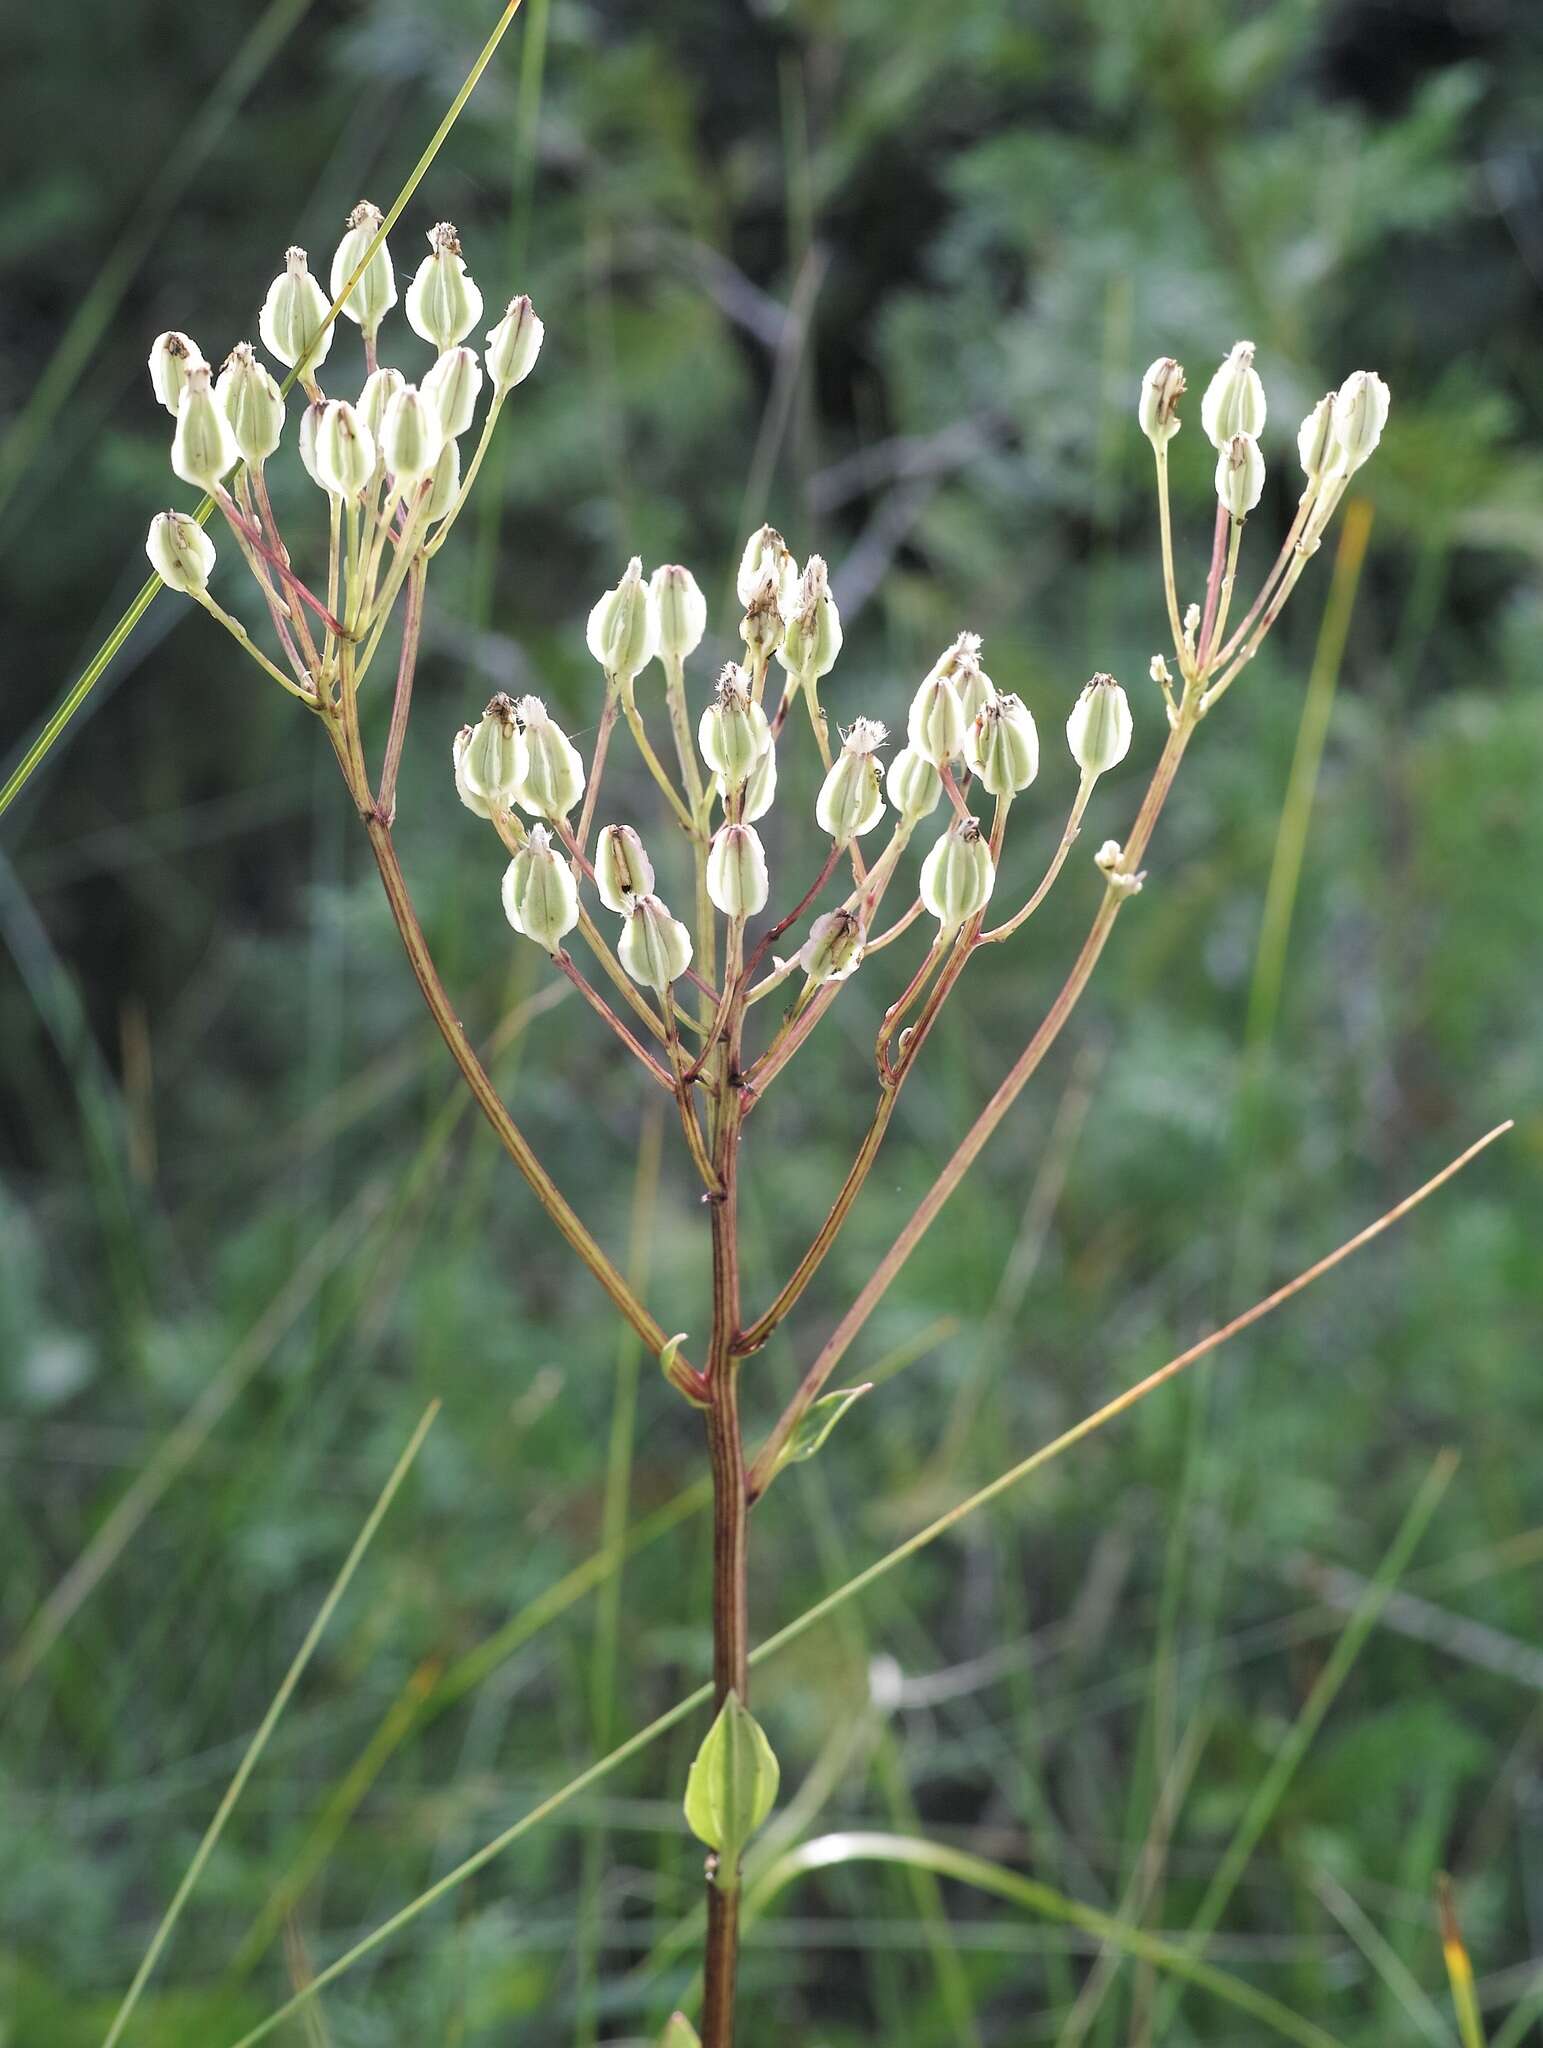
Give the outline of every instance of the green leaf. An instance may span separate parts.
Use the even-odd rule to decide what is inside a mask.
[[[660,2039],[659,2048],[701,2048],[700,2038],[696,2030],[683,2013],[677,2011],[671,2016]]]
[[[814,1401],[800,1419],[783,1450],[776,1467],[779,1471],[788,1464],[809,1460],[821,1449],[838,1422],[856,1402],[872,1389],[873,1383],[866,1383],[853,1388],[834,1391]]]
[[[740,1861],[744,1848],[773,1809],[780,1777],[780,1768],[766,1736],[734,1690],[730,1690],[690,1769],[684,1801],[685,1817],[694,1834],[718,1855],[714,1881],[725,1891],[737,1887]]]

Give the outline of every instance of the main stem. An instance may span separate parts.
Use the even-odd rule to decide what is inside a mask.
[[[713,1491],[713,1676],[715,1711],[732,1689],[748,1705],[749,1631],[747,1584],[748,1491],[738,1399],[740,1300],[737,1188],[737,1164],[743,1109],[739,1071],[744,1009],[742,994],[735,994],[715,1058],[718,1082],[712,1115],[712,1148],[719,1193],[710,1196],[712,1251],[712,1324],[706,1371],[708,1393],[706,1421]],[[739,1931],[739,1872],[709,1869],[702,2025],[703,2048],[732,2048]],[[737,927],[725,963],[725,985],[730,986],[740,969]]]

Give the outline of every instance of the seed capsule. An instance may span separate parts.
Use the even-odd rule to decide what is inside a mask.
[[[755,824],[770,811],[775,800],[777,785],[776,747],[768,739],[744,783],[740,806],[740,821],[746,824]],[[722,777],[715,774],[712,785],[721,802],[726,802],[727,796]]]
[[[736,585],[739,602],[748,608],[764,579],[770,574],[776,593],[778,610],[785,621],[797,608],[800,586],[798,567],[781,534],[769,525],[763,525],[748,541],[743,552]]]
[[[752,826],[731,822],[719,827],[709,850],[706,873],[707,891],[714,905],[728,918],[742,918],[757,915],[765,906],[770,891],[767,864],[762,842]]]
[[[388,399],[378,433],[381,458],[387,472],[394,478],[399,495],[412,495],[434,471],[447,445],[438,414],[416,387],[405,384]]]
[[[1202,401],[1202,426],[1210,442],[1221,452],[1239,434],[1256,438],[1262,433],[1266,417],[1266,401],[1261,379],[1253,366],[1255,351],[1253,342],[1238,341],[1212,378]]]
[[[521,295],[511,301],[503,318],[487,334],[486,365],[495,396],[501,399],[528,376],[539,355],[544,337],[544,327],[527,296]]]
[[[177,412],[171,459],[174,472],[184,481],[212,493],[241,456],[226,414],[211,390],[209,365],[201,362],[189,368]]]
[[[1099,672],[1084,687],[1067,721],[1067,739],[1074,761],[1085,776],[1099,776],[1125,759],[1132,740],[1132,721],[1126,694],[1113,677]]]
[[[652,587],[643,581],[640,557],[632,557],[618,586],[605,593],[592,609],[588,619],[586,638],[589,651],[607,674],[630,682],[653,658],[658,646],[659,622]]]
[[[215,387],[215,395],[224,410],[243,460],[253,468],[273,454],[280,444],[286,406],[277,381],[257,359],[249,343],[240,343],[230,352]]]
[[[919,890],[924,907],[949,932],[985,909],[994,888],[995,872],[988,844],[976,820],[956,818],[930,851],[922,867]]]
[[[460,488],[459,444],[452,439],[445,441],[433,473],[432,485],[423,517],[429,523],[444,518],[453,506]]]
[[[205,363],[205,358],[195,342],[185,333],[174,330],[161,333],[152,344],[148,364],[153,390],[157,399],[174,418],[177,414],[190,367]]]
[[[1387,384],[1375,372],[1357,371],[1341,385],[1334,402],[1334,431],[1347,473],[1352,473],[1365,462],[1378,446],[1389,413],[1390,395]]]
[[[290,368],[304,361],[307,377],[319,369],[330,350],[334,329],[326,321],[330,301],[308,269],[306,251],[294,245],[286,253],[286,269],[271,283],[258,320],[263,347]]]
[[[527,841],[511,861],[503,879],[502,895],[506,916],[514,930],[555,954],[564,936],[578,923],[579,911],[577,889],[567,862],[556,853],[546,828],[538,824],[530,829]]]
[[[889,768],[886,779],[886,787],[891,802],[902,819],[914,823],[931,814],[943,795],[939,769],[924,755],[909,747],[896,755]]]
[[[436,410],[444,434],[449,438],[459,437],[472,423],[484,376],[475,351],[462,345],[444,351],[422,381],[423,398]]]
[[[492,810],[507,811],[517,799],[525,778],[528,760],[527,745],[517,723],[514,705],[506,694],[499,693],[489,703],[482,719],[471,729],[469,737],[458,758],[459,777],[467,792],[482,799]]]
[[[965,759],[982,786],[992,795],[1005,798],[1029,786],[1039,773],[1039,745],[1036,725],[1031,713],[1015,694],[1000,694],[987,704],[971,726],[965,740]]]
[[[401,371],[391,366],[381,366],[367,377],[356,408],[380,446],[382,438],[386,411],[392,399],[407,386],[407,380]]]
[[[624,915],[635,899],[652,894],[655,879],[653,866],[635,829],[629,826],[612,824],[603,828],[599,836],[594,863],[597,890],[604,907]]]
[[[652,574],[650,586],[658,621],[659,651],[668,659],[683,660],[696,650],[705,634],[707,611],[705,598],[690,571],[678,565],[661,565]]]
[[[823,781],[816,805],[817,824],[841,846],[869,832],[885,814],[876,751],[887,739],[886,727],[876,721],[858,718],[844,736],[843,747]]]
[[[378,458],[373,436],[353,406],[342,400],[325,403],[317,423],[314,453],[315,470],[324,490],[347,501],[361,498],[374,476]]]
[[[462,803],[477,816],[487,820],[493,818],[493,808],[487,800],[468,786],[464,773],[465,754],[475,728],[469,724],[459,729],[453,741],[452,752],[456,789]]]
[[[1336,465],[1339,455],[1334,426],[1334,410],[1335,394],[1331,392],[1324,396],[1302,423],[1298,435],[1298,449],[1303,470],[1309,482],[1314,482]]]
[[[959,754],[963,747],[967,726],[964,704],[950,677],[943,675],[939,663],[923,682],[913,697],[908,714],[908,736],[910,748],[940,769]]]
[[[441,222],[429,232],[430,255],[422,262],[406,294],[406,315],[414,331],[442,353],[460,343],[482,315],[484,298],[466,268],[457,231],[451,223]]]
[[[844,907],[815,918],[798,958],[812,985],[844,980],[857,970],[864,950],[865,929],[855,912]]]
[[[339,309],[341,315],[357,323],[365,336],[374,337],[386,313],[396,304],[398,295],[394,272],[386,243],[383,238]],[[368,201],[361,201],[348,216],[344,235],[333,256],[330,271],[331,296],[337,299],[381,228],[383,216],[379,209]]]
[[[156,573],[169,588],[188,594],[204,591],[217,559],[214,545],[196,519],[184,513],[168,511],[156,515],[150,524],[146,545],[147,555]]]
[[[838,609],[829,589],[827,565],[820,555],[811,555],[804,568],[797,607],[789,621],[777,656],[791,677],[824,676],[834,667],[844,641]]]
[[[1186,388],[1183,368],[1174,358],[1162,357],[1151,363],[1143,378],[1138,405],[1138,417],[1141,429],[1156,450],[1161,451],[1182,426],[1175,407]]]
[[[636,982],[662,996],[668,987],[685,973],[692,960],[692,943],[686,926],[672,915],[659,897],[650,894],[636,899],[627,911],[618,948],[619,957],[625,970]]]
[[[1219,502],[1234,520],[1242,520],[1257,506],[1263,491],[1265,467],[1257,441],[1250,435],[1240,432],[1220,450],[1216,469],[1215,484]]]
[[[541,698],[525,695],[515,707],[524,735],[528,756],[525,777],[516,801],[528,814],[540,818],[554,819],[566,817],[582,795],[585,779],[583,761],[576,748],[549,715]]]
[[[723,789],[733,793],[746,783],[762,752],[771,745],[769,726],[762,708],[750,697],[749,680],[742,668],[729,663],[718,677],[716,700],[705,708],[698,726],[698,744],[707,766],[716,774]]]

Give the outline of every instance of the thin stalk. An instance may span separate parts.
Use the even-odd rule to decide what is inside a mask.
[[[1237,565],[1244,524],[1244,520],[1234,518],[1231,523],[1226,564],[1221,586],[1217,613],[1209,636],[1200,651],[1202,667],[1210,665],[1212,649],[1223,639],[1235,585]]]
[[[552,957],[560,970],[569,980],[596,1014],[600,1017],[661,1087],[674,1095],[677,1085],[616,1014],[605,1000],[585,978],[564,949],[559,949]]]
[[[482,1112],[552,1222],[625,1319],[657,1358],[666,1345],[667,1336],[567,1201],[508,1112],[467,1037],[432,960],[386,823],[366,805],[362,807],[363,821],[394,921],[426,1005]]]
[[[1232,524],[1231,516],[1224,505],[1218,504],[1213,536],[1213,547],[1200,629],[1196,644],[1196,673],[1204,670],[1206,653],[1216,616],[1229,531]]]
[[[878,937],[867,941],[864,948],[864,957],[885,948],[901,936],[922,914],[925,908],[919,896],[912,903],[908,910]]]
[[[585,864],[588,841],[617,712],[618,691],[613,679],[608,679],[578,826],[574,838],[574,857],[579,864]]]
[[[683,658],[668,655],[664,659],[666,678],[666,703],[683,787],[693,820],[692,839],[696,889],[697,953],[708,979],[716,979],[716,929],[706,885],[707,837],[703,821],[707,808],[707,791],[690,729],[685,687]]]
[[[1172,538],[1167,449],[1166,445],[1154,446],[1157,478],[1163,580],[1166,604],[1175,654],[1183,668],[1185,658],[1184,644],[1176,586]]]
[[[427,569],[420,558],[409,572],[398,673],[378,795],[378,806],[388,825],[395,820],[396,788],[410,711],[412,692],[421,634]]]
[[[692,1074],[687,1068],[679,1036],[673,999],[667,986],[664,995],[664,1003],[668,1050],[674,1078],[665,1082],[677,1099],[688,1150],[712,1200],[721,1199],[722,1185],[713,1157],[709,1155],[703,1139],[692,1094]]]
[[[1252,605],[1234,630],[1231,640],[1222,645],[1216,657],[1216,665],[1228,661],[1242,643],[1268,601],[1292,556],[1319,492],[1319,485],[1315,480],[1303,493],[1282,546]]]
[[[1044,1020],[865,1285],[805,1375],[803,1382],[756,1456],[751,1473],[751,1496],[756,1498],[770,1481],[779,1452],[920,1240],[950,1198],[1059,1035],[1091,977],[1120,910],[1131,891],[1136,871],[1193,731],[1198,714],[1198,693],[1193,683],[1186,689],[1177,725],[1171,731],[1133,827],[1077,960]]]
[[[316,699],[313,693],[277,667],[254,643],[242,622],[227,612],[205,590],[189,592],[201,607],[233,636],[241,647],[268,675],[290,694],[312,709],[316,709]]]
[[[664,794],[679,823],[689,838],[696,839],[698,835],[694,817],[683,800],[653,748],[636,705],[630,682],[621,689],[622,710],[638,750],[656,783]]]
[[[1025,905],[1002,925],[979,934],[977,944],[1000,943],[1013,935],[1037,910],[1057,878],[1073,844],[1078,836],[1083,815],[1098,777],[1084,774],[1060,842],[1043,878]]]
[[[433,537],[425,546],[425,555],[431,559],[439,551],[468,499],[486,455],[504,402],[504,395],[493,396],[473,457],[452,504],[441,519]]]

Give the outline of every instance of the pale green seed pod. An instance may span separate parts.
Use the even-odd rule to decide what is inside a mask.
[[[1138,404],[1138,418],[1141,429],[1157,451],[1163,450],[1182,425],[1176,410],[1178,401],[1186,389],[1183,367],[1172,357],[1160,357],[1151,364],[1143,377]]]
[[[341,315],[355,322],[367,338],[377,334],[383,318],[397,302],[397,285],[386,242],[382,240],[339,309]],[[348,216],[345,233],[333,256],[330,273],[331,298],[337,299],[381,228],[384,215],[369,201],[361,201]]]
[[[753,590],[740,625],[741,636],[746,645],[748,662],[759,670],[783,644],[785,629],[779,587],[773,574],[768,571]]]
[[[178,412],[189,368],[197,364],[206,364],[203,354],[190,336],[172,329],[157,336],[150,351],[148,367],[154,393],[159,403],[175,418]]]
[[[421,388],[424,398],[437,412],[444,434],[455,439],[472,424],[483,381],[483,374],[475,351],[462,345],[444,351],[425,377]]]
[[[886,779],[887,793],[898,815],[907,822],[914,823],[931,814],[942,797],[942,785],[939,770],[926,756],[908,747],[897,754],[890,765]]]
[[[232,350],[215,385],[216,397],[224,409],[243,460],[253,468],[263,463],[280,446],[286,406],[278,383],[256,357],[249,343],[240,343]]]
[[[630,682],[653,658],[658,648],[659,628],[658,614],[651,586],[643,581],[640,557],[632,557],[619,584],[605,593],[590,611],[585,641],[591,654],[607,675]]]
[[[944,931],[951,931],[986,908],[994,888],[995,872],[989,846],[976,820],[956,818],[927,855],[922,868],[918,890],[925,908],[937,920]]]
[[[486,365],[495,396],[501,399],[529,375],[539,355],[544,337],[544,325],[535,313],[528,296],[521,295],[511,300],[504,316],[487,334]]]
[[[507,695],[500,692],[489,701],[483,717],[472,729],[458,760],[459,777],[467,792],[482,799],[492,811],[506,811],[514,804],[524,783],[528,762],[526,742],[517,722],[514,705]]]
[[[934,668],[913,696],[908,715],[908,736],[910,748],[940,768],[961,752],[968,724],[961,698],[951,680]]]
[[[755,824],[770,811],[775,801],[777,784],[776,748],[768,739],[743,786],[739,819],[746,824]],[[713,787],[720,801],[726,804],[728,794],[721,776],[713,775]]]
[[[683,660],[695,651],[704,637],[707,619],[706,601],[691,572],[680,565],[661,565],[652,574],[650,586],[658,622],[659,653],[666,658]]]
[[[378,456],[373,437],[355,408],[344,400],[325,403],[317,423],[314,452],[315,470],[325,491],[346,501],[361,498],[375,475]]]
[[[739,602],[748,608],[763,581],[770,575],[776,592],[778,610],[785,621],[798,606],[800,583],[798,567],[781,534],[769,525],[763,525],[748,541],[743,552],[736,585]]]
[[[985,791],[996,797],[1008,797],[1031,785],[1039,769],[1039,742],[1033,715],[1015,694],[999,694],[986,705],[967,732],[964,751],[966,761]]]
[[[217,560],[214,545],[196,519],[180,512],[168,511],[156,515],[150,524],[146,545],[147,555],[155,572],[169,588],[187,594],[203,592]]]
[[[638,833],[630,826],[612,824],[603,828],[598,838],[594,864],[597,890],[603,905],[614,913],[625,914],[636,899],[653,893],[655,877],[653,867]]]
[[[209,365],[201,362],[189,367],[177,414],[171,457],[173,471],[184,481],[212,493],[241,456],[226,414],[211,388]]]
[[[1334,427],[1334,393],[1330,392],[1323,397],[1302,423],[1298,435],[1298,450],[1304,474],[1309,482],[1315,482],[1338,465],[1339,453]]]
[[[834,666],[844,642],[839,612],[829,589],[827,565],[820,555],[811,555],[804,569],[797,608],[787,623],[778,658],[791,677],[824,677]]]
[[[460,467],[459,444],[452,439],[445,442],[434,469],[432,487],[428,496],[425,520],[429,523],[444,518],[455,502],[460,486]]]
[[[469,724],[459,729],[453,741],[452,751],[455,785],[461,802],[478,817],[490,820],[493,816],[493,808],[486,799],[469,787],[464,777],[464,764],[465,754],[475,728]]]
[[[1390,395],[1387,384],[1375,372],[1357,371],[1341,385],[1334,402],[1334,431],[1347,474],[1353,473],[1365,462],[1378,446],[1389,413]]]
[[[732,792],[746,784],[763,750],[770,747],[770,730],[763,709],[751,700],[749,679],[742,668],[729,663],[718,676],[716,701],[706,707],[698,724],[698,744],[705,762],[718,778],[722,789]]]
[[[525,736],[528,759],[523,785],[517,799],[522,809],[536,818],[565,818],[582,796],[585,778],[582,757],[558,725],[551,719],[541,699],[527,695],[518,701],[516,712]]]
[[[395,481],[399,495],[411,496],[437,468],[447,444],[438,413],[417,388],[406,383],[390,399],[385,408],[379,435],[381,461]]]
[[[1257,441],[1251,435],[1239,433],[1220,450],[1216,467],[1215,484],[1219,502],[1234,520],[1243,520],[1256,507],[1262,494],[1265,476],[1265,465]]]
[[[271,283],[259,317],[259,331],[264,348],[287,366],[294,367],[304,359],[306,376],[314,375],[330,351],[334,330],[326,321],[329,299],[308,269],[306,251],[294,245],[286,253],[286,269]]]
[[[748,824],[729,822],[720,827],[709,848],[705,880],[711,902],[728,918],[743,918],[756,915],[765,907],[770,887],[765,852],[758,834]]]
[[[980,640],[978,635],[966,634],[961,636],[953,651],[951,680],[964,709],[967,726],[972,723],[991,702],[995,701],[997,692],[991,679],[982,668],[979,660]]]
[[[817,825],[841,847],[872,830],[885,813],[876,750],[887,741],[887,729],[878,722],[859,717],[843,736],[843,747],[823,781],[816,803]]]
[[[325,409],[326,400],[318,399],[308,404],[301,416],[298,444],[303,465],[312,481],[318,488],[326,489],[316,463],[316,445],[320,419]]]
[[[1222,452],[1239,434],[1257,438],[1262,433],[1266,417],[1266,401],[1261,379],[1253,366],[1255,351],[1253,342],[1238,341],[1213,377],[1202,400],[1202,427],[1213,446]]]
[[[659,897],[650,894],[636,899],[626,913],[618,949],[622,965],[634,981],[662,996],[672,983],[684,974],[692,961],[692,942],[686,926],[672,915]]]
[[[580,919],[577,889],[568,862],[557,853],[544,826],[532,826],[527,841],[511,861],[502,881],[502,897],[507,919],[516,932],[532,940],[549,953],[557,953],[563,938]]]
[[[429,232],[430,255],[422,262],[406,294],[406,315],[414,331],[441,353],[459,344],[482,316],[484,298],[466,268],[457,231],[452,224],[442,221]]]
[[[1085,685],[1066,723],[1067,740],[1075,763],[1085,776],[1097,777],[1124,760],[1131,744],[1133,725],[1126,693],[1111,675],[1099,672]]]
[[[391,400],[408,385],[401,370],[391,366],[380,366],[366,378],[356,408],[380,447],[382,442],[386,410]]]
[[[866,934],[862,922],[853,910],[843,907],[814,919],[798,958],[812,986],[845,979],[855,972],[862,958]]]

